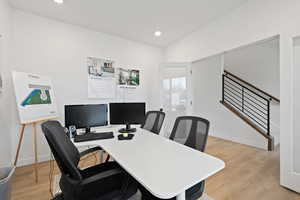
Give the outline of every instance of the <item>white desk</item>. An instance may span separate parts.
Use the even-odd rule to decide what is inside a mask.
[[[185,192],[187,189],[223,169],[225,165],[223,161],[209,155],[177,143],[163,137],[154,134],[145,130],[138,128],[134,138],[132,140],[120,141],[117,138],[118,133],[116,128],[112,128],[101,131],[114,131],[115,138],[113,139],[92,141],[80,143],[75,143],[76,146],[94,145],[99,146],[111,155],[122,167],[155,196],[164,199],[172,198],[177,196],[177,199],[184,200],[185,198]]]

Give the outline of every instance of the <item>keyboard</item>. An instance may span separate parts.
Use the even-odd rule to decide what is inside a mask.
[[[76,135],[74,139],[74,141],[75,143],[82,142],[97,140],[108,139],[114,138],[113,132],[101,132],[97,133],[89,133],[82,135]]]

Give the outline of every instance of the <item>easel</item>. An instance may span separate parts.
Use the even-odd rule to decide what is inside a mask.
[[[35,161],[35,165],[34,163],[35,171],[35,178],[36,184],[38,181],[38,160],[37,143],[37,130],[36,128],[38,123],[41,123],[50,120],[57,119],[55,118],[50,118],[52,119],[47,119],[30,122],[21,124],[21,128],[19,140],[16,154],[14,164],[15,168],[17,165],[18,159],[21,146],[24,134],[25,127],[28,126],[32,125],[33,126],[34,138],[34,143]]]

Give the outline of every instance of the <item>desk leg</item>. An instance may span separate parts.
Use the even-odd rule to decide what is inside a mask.
[[[38,152],[37,147],[37,132],[36,123],[33,124],[34,134],[34,144],[35,160],[35,165],[34,163],[35,167],[34,165],[35,169],[35,179],[37,184],[38,182],[38,154],[37,150]]]
[[[185,192],[184,192],[180,194],[176,197],[176,200],[185,200],[186,199],[185,196]]]
[[[100,151],[99,152],[100,163],[101,163],[105,162],[103,160],[104,151],[102,150]]]

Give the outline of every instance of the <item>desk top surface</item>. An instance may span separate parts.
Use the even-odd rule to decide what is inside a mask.
[[[76,147],[91,145],[100,146],[107,152],[130,174],[154,195],[162,199],[172,198],[176,196],[201,181],[206,179],[224,168],[225,164],[222,160],[180,144],[158,135],[156,135],[148,131],[138,128],[133,139],[131,140],[119,141],[117,137],[118,133],[117,128],[110,128],[101,131],[114,131],[115,139],[99,140],[79,143],[75,143]]]

